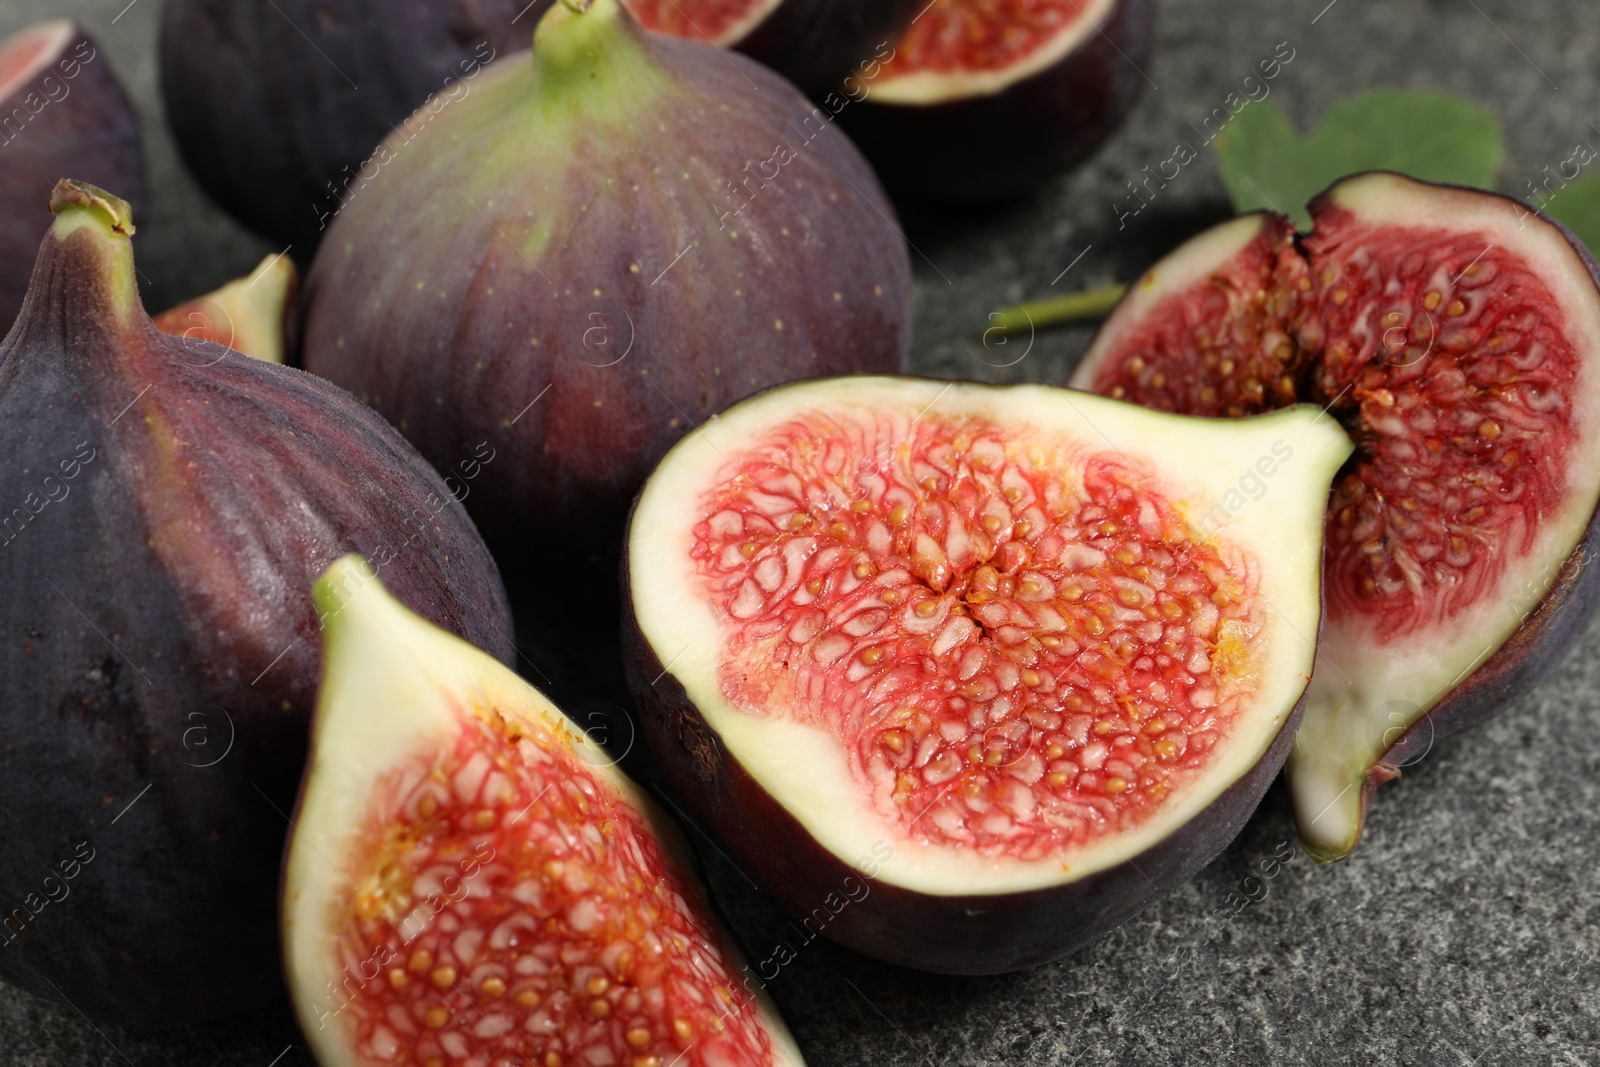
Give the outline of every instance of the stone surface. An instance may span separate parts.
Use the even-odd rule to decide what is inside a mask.
[[[814,1066],[868,1065],[1401,1064],[1423,1067],[1600,1063],[1600,893],[1595,880],[1600,782],[1600,631],[1592,631],[1559,669],[1488,727],[1440,744],[1401,781],[1381,789],[1362,847],[1347,864],[1320,870],[1300,856],[1278,868],[1269,860],[1294,839],[1284,796],[1275,789],[1238,843],[1196,879],[1093,947],[1055,964],[1006,978],[957,979],[917,974],[868,961],[821,940],[809,944],[709,848],[714,885],[757,962],[787,943],[795,956],[770,984]],[[1128,124],[1089,165],[1025,203],[979,212],[914,213],[906,219],[918,273],[917,371],[998,380],[1062,381],[1088,336],[1077,328],[984,344],[986,315],[1002,303],[1131,277],[1187,234],[1228,214],[1213,157],[1205,153],[1121,231],[1114,207],[1141,168],[1167,158],[1178,140],[1284,40],[1297,51],[1271,93],[1304,128],[1336,97],[1373,85],[1444,87],[1480,100],[1503,119],[1510,149],[1500,186],[1512,191],[1570,154],[1576,142],[1600,138],[1600,10],[1589,0],[1334,0],[1163,0],[1158,55],[1145,72],[1151,83]],[[150,202],[137,239],[148,304],[161,308],[247,270],[268,248],[211,208],[182,170],[162,126],[153,54],[160,0],[5,0],[0,34],[57,13],[80,17],[134,95],[145,127]],[[92,1027],[74,1012],[0,986],[0,1061],[18,1067],[77,1065],[300,1067],[311,1062],[284,1004],[209,1026],[158,1034]]]

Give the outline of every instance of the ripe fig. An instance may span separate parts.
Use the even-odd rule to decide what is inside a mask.
[[[107,62],[90,39],[71,20],[59,19],[36,24],[0,41],[0,335],[11,326],[27,292],[33,257],[48,228],[48,218],[38,206],[63,173],[81,174],[88,181],[123,191],[136,207],[143,197],[138,125],[131,105]]]
[[[127,204],[89,185],[60,182],[23,311],[0,348],[0,455],[5,456],[0,545],[0,689],[7,697],[0,738],[0,977],[46,999],[68,1003],[94,1021],[168,1026],[241,1009],[280,987],[274,895],[317,684],[321,618],[308,593],[317,575],[350,550],[369,556],[399,596],[439,624],[509,656],[510,614],[496,567],[458,502],[401,436],[344,392],[306,373],[244,357],[222,346],[158,332],[139,304]]]
[[[1050,176],[1082,161],[1121,124],[1147,80],[1141,68],[1148,62],[1153,36],[1151,0],[944,0],[926,7],[880,65],[868,67],[846,83],[837,113],[897,198],[992,199],[1025,194]]]
[[[377,174],[372,152],[383,138],[415,111],[411,124],[426,123],[470,94],[481,69],[501,51],[527,48],[533,19],[517,19],[527,0],[475,0],[449,3],[419,0],[165,0],[160,31],[160,82],[168,121],[183,158],[209,196],[246,226],[288,247],[299,261],[307,263],[343,198],[357,196]]]
[[[293,304],[299,277],[291,259],[282,255],[269,255],[247,276],[235,280],[209,294],[180,304],[154,317],[154,324],[166,334],[219,343],[243,354],[272,363],[285,363],[289,348],[288,336],[293,323]]]
[[[646,28],[739,50],[778,71],[807,93],[821,95],[852,74],[861,75],[864,66],[882,58],[928,0],[732,0],[625,0],[627,7]]]
[[[416,133],[392,136],[383,181],[347,204],[307,279],[304,363],[370,402],[442,468],[487,439],[506,457],[474,485],[468,504],[492,547],[520,556],[535,541],[614,553],[629,500],[654,462],[675,439],[733,400],[780,381],[820,374],[900,368],[910,340],[910,274],[907,250],[869,168],[841,134],[809,118],[810,107],[788,83],[749,60],[698,43],[643,32],[616,0],[595,0],[589,7],[555,5],[539,24],[532,56],[504,58],[480,78],[473,94]]]
[[[308,769],[283,879],[283,939],[293,999],[313,1051],[323,1067],[397,1063],[682,1065],[686,1067],[803,1067],[800,1055],[778,1015],[712,915],[677,829],[586,735],[540,694],[487,655],[408,612],[353,557],[337,563],[318,584],[315,596],[330,625]]]
[[[778,387],[733,407],[674,447],[645,485],[632,515],[626,551],[630,685],[643,714],[642,730],[670,782],[737,863],[796,915],[813,917],[822,934],[889,961],[941,972],[992,973],[1048,961],[1100,935],[1194,873],[1235,837],[1282,765],[1299,719],[1321,613],[1318,567],[1326,486],[1352,446],[1337,425],[1308,406],[1237,424],[1175,417],[1067,390],[891,378],[829,379]],[[875,878],[865,898],[829,916],[818,904],[848,879]],[[1259,502],[1241,488],[1266,479],[1272,494]]]
[[[1165,410],[1209,416],[1242,416],[1310,399],[1347,427],[1359,449],[1334,486],[1326,530],[1327,623],[1306,717],[1286,770],[1300,835],[1314,859],[1337,860],[1357,845],[1372,789],[1424,755],[1435,739],[1484,718],[1527,687],[1568,648],[1593,613],[1599,586],[1586,557],[1600,486],[1600,294],[1591,257],[1559,224],[1503,196],[1375,173],[1343,180],[1311,202],[1312,231],[1301,235],[1280,215],[1250,214],[1201,234],[1150,270],[1109,318],[1072,379],[1075,384]]]

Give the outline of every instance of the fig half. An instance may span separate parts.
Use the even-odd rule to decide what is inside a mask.
[[[322,1067],[380,1064],[607,1064],[640,1067],[804,1067],[791,1036],[714,918],[677,830],[581,731],[548,701],[493,658],[425,622],[388,595],[359,558],[337,562],[316,586],[316,600],[329,620],[324,676],[314,723],[311,757],[286,863],[282,933],[291,988],[304,1030]]]
[[[625,0],[629,9],[646,28],[741,51],[781,73],[805,92],[821,95],[853,74],[858,77],[884,56],[928,0],[680,0]]]
[[[897,198],[992,199],[1027,193],[1047,178],[1082,161],[1119,126],[1147,81],[1141,67],[1148,62],[1154,32],[1151,0],[938,0],[924,6],[907,32],[879,57],[885,61],[862,71],[843,86],[852,99],[842,103],[839,116]]]
[[[218,343],[248,356],[272,363],[285,363],[290,346],[289,339],[298,274],[291,259],[283,255],[269,255],[247,276],[233,280],[213,292],[178,305],[154,317],[155,325],[165,333],[194,340]]]
[[[732,408],[673,448],[647,482],[633,511],[626,552],[631,686],[644,717],[641,731],[690,809],[759,884],[825,935],[889,961],[936,971],[985,974],[1038,964],[1097,937],[1197,871],[1235,836],[1282,765],[1299,718],[1321,615],[1319,564],[1325,488],[1352,446],[1335,422],[1307,406],[1236,424],[1187,419],[1050,387],[859,377],[780,386]],[[831,916],[813,909],[846,878],[875,880],[867,897]],[[1266,477],[1274,490],[1263,504],[1240,489]]]
[[[911,280],[907,249],[868,165],[838,131],[818,124],[801,94],[768,69],[700,43],[644,32],[616,0],[554,5],[539,24],[532,55],[506,57],[479,78],[471,95],[416,131],[402,130],[386,142],[384,178],[347,205],[307,278],[304,365],[367,399],[442,469],[451,469],[487,440],[502,458],[474,486],[468,504],[497,553],[521,557],[539,542],[566,552],[615,553],[629,500],[669,444],[730,402],[778,382],[819,374],[899,370],[909,345]]]
[[[138,124],[125,92],[93,41],[70,20],[57,19],[30,26],[0,41],[0,336],[12,324],[27,290],[35,253],[49,226],[49,218],[39,207],[63,174],[74,174],[96,185],[119,190],[138,209],[143,190]]]
[[[400,597],[433,620],[510,658],[511,618],[497,568],[458,502],[424,460],[376,415],[321,378],[157,331],[138,300],[129,205],[94,187],[64,181],[55,188],[53,225],[41,245],[27,302],[0,351],[0,591],[0,897],[0,977],[99,1022],[168,1026],[242,1010],[281,989],[274,893],[316,690],[322,621],[308,589],[331,562],[354,550],[369,556]]]
[[[1167,411],[1238,417],[1310,399],[1347,427],[1359,448],[1334,487],[1327,523],[1327,623],[1307,714],[1286,769],[1301,839],[1313,858],[1335,860],[1355,848],[1373,788],[1425,754],[1435,739],[1484,718],[1536,680],[1571,644],[1593,614],[1600,583],[1584,558],[1600,495],[1600,302],[1593,259],[1559,224],[1507,197],[1376,173],[1343,180],[1311,202],[1312,231],[1298,235],[1286,217],[1247,215],[1194,238],[1148,272],[1104,325],[1072,379],[1078,385]]]

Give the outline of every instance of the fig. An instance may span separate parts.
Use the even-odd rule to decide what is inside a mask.
[[[269,255],[247,276],[235,280],[202,297],[182,303],[154,317],[153,322],[163,332],[181,337],[218,343],[254,358],[280,364],[286,361],[294,297],[298,284],[298,274],[291,259],[282,255]]]
[[[735,862],[814,931],[891,962],[947,973],[998,973],[1050,960],[1099,936],[1196,872],[1236,835],[1281,767],[1298,722],[1322,610],[1319,571],[1323,509],[1330,480],[1352,446],[1335,422],[1308,405],[1237,423],[1182,418],[1063,389],[890,378],[837,378],[777,387],[730,409],[670,450],[643,488],[631,517],[625,559],[629,684],[641,711],[641,730],[667,779]],[[874,880],[865,898],[831,915],[817,904],[846,880]],[[1260,506],[1239,487],[1270,476],[1275,495]]]
[[[63,181],[54,190],[55,223],[42,242],[24,310],[0,347],[0,443],[6,511],[0,520],[0,690],[7,695],[0,745],[0,977],[37,995],[73,1007],[95,1022],[169,1026],[250,1007],[283,985],[278,959],[275,890],[317,687],[321,617],[308,592],[314,579],[348,551],[365,553],[400,597],[437,623],[509,657],[510,610],[494,562],[445,484],[398,434],[347,394],[312,375],[157,331],[138,301],[128,204],[92,186]]]
[[[57,19],[30,26],[0,41],[0,335],[12,324],[27,292],[33,256],[48,228],[48,218],[38,207],[64,173],[78,174],[88,181],[121,190],[136,207],[143,196],[138,124],[123,88],[92,40],[68,19]]]
[[[286,247],[301,263],[307,263],[344,198],[356,197],[378,174],[373,150],[397,125],[423,125],[470,94],[483,67],[501,51],[526,48],[533,20],[517,20],[527,0],[475,0],[449,3],[416,0],[166,0],[160,28],[160,85],[168,122],[183,159],[207,194],[244,225]]]
[[[1392,174],[1372,173],[1340,181],[1311,203],[1311,232],[1297,234],[1288,218],[1249,214],[1198,236],[1151,269],[1108,319],[1073,376],[1074,384],[1164,410],[1233,418],[1309,400],[1324,407],[1355,438],[1358,450],[1333,487],[1326,529],[1327,622],[1306,716],[1286,770],[1301,842],[1320,861],[1344,857],[1357,845],[1373,788],[1425,754],[1434,740],[1484,718],[1527,687],[1568,648],[1593,613],[1598,585],[1586,559],[1600,488],[1600,298],[1593,261],[1580,243],[1549,218],[1494,193],[1427,184]]]
[[[283,942],[293,1001],[313,1050],[323,1067],[394,1063],[682,1065],[686,1067],[801,1067],[803,1062],[786,1027],[712,914],[677,829],[581,730],[538,692],[486,654],[420,619],[387,594],[358,557],[336,563],[316,587],[316,600],[330,620],[309,763],[286,863],[283,893]]]
[[[851,75],[860,76],[887,53],[891,44],[903,33],[926,0],[754,0],[625,0],[627,7],[646,28],[739,50],[778,71],[808,93],[821,96]]]
[[[777,382],[814,375],[900,369],[911,337],[908,251],[869,167],[837,130],[806,124],[811,105],[779,77],[747,59],[699,43],[643,32],[616,0],[596,0],[588,7],[555,5],[538,24],[532,56],[502,58],[475,83],[475,92],[416,134],[391,137],[383,180],[347,204],[307,277],[303,365],[358,394],[396,425],[442,470],[488,439],[503,458],[473,485],[467,505],[501,558],[525,555],[534,543],[615,554],[628,503],[652,465],[672,442],[728,403]]]
[[[942,0],[926,7],[903,36],[848,81],[831,106],[874,165],[889,191],[902,198],[973,200],[1013,197],[1030,191],[1046,179],[1081,162],[1119,126],[1147,81],[1141,68],[1148,63],[1153,37],[1153,4],[1145,0]]]

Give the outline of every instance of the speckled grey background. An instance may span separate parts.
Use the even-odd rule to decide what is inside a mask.
[[[895,969],[820,942],[805,946],[771,986],[813,1065],[1405,1064],[1446,1066],[1600,1064],[1600,833],[1600,632],[1591,632],[1561,667],[1487,728],[1440,744],[1401,781],[1381,789],[1361,851],[1342,866],[1318,870],[1302,857],[1278,869],[1267,862],[1293,834],[1284,797],[1276,788],[1240,840],[1202,875],[1093,947],[1036,971],[998,978],[951,979]],[[1121,233],[1112,207],[1126,180],[1157,161],[1283,40],[1297,50],[1271,94],[1303,127],[1337,96],[1375,84],[1444,87],[1479,99],[1503,119],[1510,149],[1500,185],[1513,191],[1600,130],[1600,5],[1591,0],[1334,0],[1203,0],[1161,0],[1158,49],[1144,97],[1126,126],[1089,165],[1027,202],[995,211],[908,217],[919,286],[915,368],[926,373],[1062,381],[1088,334],[1071,329],[984,347],[985,316],[999,303],[1131,277],[1180,238],[1227,213],[1213,158],[1203,156]],[[154,52],[160,0],[156,0],[3,0],[0,34],[57,13],[81,18],[135,97],[143,120],[150,196],[136,245],[151,307],[163,307],[247,270],[268,248],[213,210],[182,171],[162,124]],[[311,1061],[283,1004],[204,1027],[157,1034],[89,1026],[79,1015],[0,986],[0,1064],[27,1067],[99,1064],[135,1067],[301,1067]],[[714,886],[758,959],[795,933],[731,868],[713,866]]]

